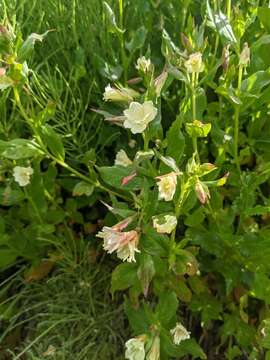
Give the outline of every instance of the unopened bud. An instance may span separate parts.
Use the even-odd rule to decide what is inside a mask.
[[[239,65],[245,67],[247,67],[249,65],[250,61],[250,50],[247,43],[244,43],[243,49],[239,57]]]
[[[195,190],[198,200],[204,205],[207,201],[208,198],[210,198],[209,190],[208,190],[207,186],[205,186],[202,182],[198,181],[197,182],[195,186]]]
[[[193,51],[193,47],[188,37],[183,33],[181,33],[181,40],[184,47],[189,53],[192,53]]]
[[[222,57],[222,66],[224,71],[227,72],[229,65],[230,56],[229,49],[230,45],[229,44],[227,45],[223,48]]]

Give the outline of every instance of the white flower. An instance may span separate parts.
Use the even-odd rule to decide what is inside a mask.
[[[103,99],[106,101],[117,101],[121,102],[122,101],[127,102],[131,102],[133,99],[134,98],[138,96],[138,93],[135,91],[131,89],[122,87],[116,88],[112,88],[109,83],[105,89],[105,91],[103,95]]]
[[[190,73],[199,73],[203,71],[204,67],[203,63],[202,62],[202,54],[199,52],[197,52],[190,55],[188,60],[186,61],[185,62],[185,66],[189,74]]]
[[[175,172],[171,172],[171,173],[157,177],[158,181],[159,193],[159,199],[163,199],[166,201],[171,201],[173,198],[175,193],[177,182],[177,175]]]
[[[33,170],[31,167],[27,167],[16,166],[13,170],[13,175],[15,180],[19,185],[23,187],[28,185],[30,182],[30,178],[34,171]]]
[[[157,216],[153,217],[153,225],[155,229],[156,229],[158,233],[167,233],[169,234],[176,228],[177,224],[177,219],[175,216],[171,215],[166,215],[164,216],[160,215],[162,216]]]
[[[154,106],[152,101],[147,101],[142,104],[141,104],[137,102],[131,102],[129,109],[125,110],[124,113],[125,118],[124,125],[125,128],[130,128],[132,133],[134,134],[141,133],[145,130],[150,122],[153,121],[157,114],[157,108],[155,107]]]
[[[125,358],[129,360],[144,360],[145,358],[145,354],[144,343],[141,339],[137,338],[130,338],[125,344],[126,349],[125,354]]]
[[[224,134],[223,141],[224,143],[229,142],[232,140],[232,136],[228,135],[229,134]]]
[[[115,161],[115,165],[126,167],[132,164],[132,162],[128,157],[126,153],[122,148],[116,155]]]
[[[136,69],[145,73],[149,72],[151,68],[151,61],[150,59],[146,59],[145,56],[143,56],[139,58],[138,57],[137,62]]]
[[[125,232],[122,232],[123,227],[119,226],[117,223],[114,227],[109,227],[105,226],[96,236],[102,238],[103,238],[104,242],[103,246],[104,250],[110,254],[116,251],[118,257],[123,261],[132,262],[136,262],[135,255],[136,252],[140,252],[137,247],[139,240],[139,234],[134,230],[129,231]]]
[[[187,331],[185,327],[181,324],[177,322],[175,328],[171,329],[170,332],[173,337],[173,340],[174,344],[179,345],[181,341],[186,340],[190,338],[190,332]]]

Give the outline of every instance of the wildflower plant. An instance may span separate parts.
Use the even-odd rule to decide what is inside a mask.
[[[269,356],[269,256],[269,139],[268,105],[270,98],[269,60],[265,54],[269,46],[269,22],[263,12],[269,13],[268,7],[247,8],[247,17],[227,0],[224,13],[220,4],[203,1],[201,5],[201,18],[198,24],[195,16],[183,17],[186,33],[181,36],[182,44],[176,44],[165,28],[160,35],[162,59],[155,63],[150,52],[143,54],[132,64],[127,58],[127,50],[131,53],[143,46],[144,40],[139,47],[125,41],[125,32],[123,26],[123,2],[119,1],[119,25],[111,6],[104,1],[104,12],[109,22],[109,30],[120,40],[123,81],[110,82],[100,94],[100,106],[91,110],[102,117],[109,129],[119,128],[121,140],[111,165],[98,163],[95,152],[90,150],[74,162],[67,159],[63,139],[50,124],[56,108],[50,103],[44,108],[27,97],[27,91],[31,92],[31,86],[26,69],[23,45],[12,40],[15,36],[11,30],[1,35],[8,45],[3,48],[2,71],[3,91],[13,90],[13,99],[31,134],[31,139],[16,139],[0,142],[0,151],[7,186],[2,198],[11,205],[16,193],[16,201],[26,201],[34,212],[39,226],[32,226],[26,235],[34,229],[35,237],[50,242],[58,235],[57,225],[66,219],[68,211],[61,209],[52,199],[61,197],[54,181],[60,174],[75,180],[70,190],[74,197],[84,197],[92,205],[101,196],[106,196],[106,202],[102,202],[108,214],[96,235],[105,252],[118,263],[112,272],[111,293],[125,291],[124,308],[132,330],[132,337],[125,343],[125,358],[131,360],[164,360],[189,356],[206,360],[210,332],[214,340],[209,344],[217,350],[221,349],[227,358]],[[20,252],[7,237],[3,246],[9,253],[8,264],[19,256],[27,258],[28,252]],[[35,34],[30,37],[32,46],[41,37]],[[59,210],[50,220],[47,209]],[[19,81],[13,77],[19,67]],[[41,170],[46,163],[46,172]]]

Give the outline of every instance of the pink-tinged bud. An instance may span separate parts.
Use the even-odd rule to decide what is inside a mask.
[[[193,47],[188,37],[183,33],[181,33],[181,40],[183,45],[186,50],[190,53],[194,51]]]
[[[127,185],[133,178],[137,176],[137,173],[135,172],[133,173],[132,173],[129,175],[123,178],[122,177],[121,185]]]
[[[137,84],[141,82],[142,82],[143,79],[141,77],[138,77],[130,79],[126,82],[130,85],[132,85]]]
[[[222,66],[224,71],[227,72],[229,65],[230,55],[229,50],[230,46],[229,44],[227,45],[223,48],[222,55]]]
[[[130,216],[129,218],[127,218],[117,224],[115,224],[112,228],[113,230],[120,231],[124,230],[127,226],[131,223],[132,219]]]
[[[207,201],[208,198],[210,198],[210,194],[209,193],[208,188],[199,181],[198,180],[195,186],[195,190],[198,200],[204,205]]]
[[[0,76],[4,76],[6,73],[6,69],[2,67],[0,69]]]

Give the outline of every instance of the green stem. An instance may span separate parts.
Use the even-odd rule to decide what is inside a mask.
[[[192,117],[193,121],[197,119],[196,106],[196,89],[198,82],[198,74],[194,73],[192,73],[192,79],[191,77],[192,87]],[[200,159],[198,151],[197,140],[196,136],[195,138],[192,138],[193,149],[198,162],[199,163],[200,163]]]
[[[124,83],[126,83],[127,79],[127,69],[128,65],[127,60],[125,49],[124,31],[123,26],[123,0],[119,0],[119,18],[121,33],[119,34],[121,50],[121,55],[122,65],[124,69]]]
[[[25,194],[32,207],[36,214],[39,222],[41,225],[43,222],[42,218],[39,212],[39,210],[32,198],[29,194],[26,188],[23,190],[25,190]]]
[[[236,105],[235,113],[234,118],[234,158],[237,169],[239,173],[239,175],[241,175],[241,171],[239,159],[238,154],[238,149],[239,129],[239,121],[240,109],[240,105]],[[243,73],[243,68],[241,65],[239,66],[238,79],[237,95],[238,97],[240,96],[241,88]]]
[[[227,15],[228,21],[230,21],[231,13],[231,0],[227,0]]]

